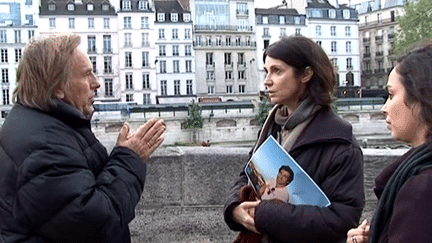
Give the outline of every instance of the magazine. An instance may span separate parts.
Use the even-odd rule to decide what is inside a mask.
[[[258,194],[263,194],[262,199],[269,199],[269,197],[274,194],[276,199],[280,199],[276,197],[288,197],[289,203],[301,205],[300,204],[314,205],[324,207],[330,206],[330,202],[325,194],[313,180],[293,158],[289,154],[271,135],[266,140],[256,151],[245,168],[245,172],[248,178],[250,183]],[[287,186],[275,188],[275,184],[279,179],[278,177],[279,171],[289,171],[289,167],[292,171],[288,174],[294,173],[293,179]]]

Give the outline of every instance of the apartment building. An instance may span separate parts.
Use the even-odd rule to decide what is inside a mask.
[[[25,46],[32,37],[39,35],[38,24],[39,26],[38,9],[38,2],[34,0],[2,0],[0,3],[0,61],[1,83],[0,104],[1,118],[5,118],[12,105],[12,95],[16,85],[16,71]]]
[[[385,96],[385,87],[388,73],[396,63],[395,57],[392,51],[392,46],[394,42],[395,35],[398,25],[396,21],[396,17],[404,14],[404,5],[406,0],[373,0],[354,5],[354,8],[358,11],[359,17],[359,25],[360,47],[361,59],[362,81],[362,96]]]
[[[253,0],[191,0],[190,4],[194,28],[193,28],[196,70],[196,91],[197,97],[201,100],[238,101],[245,100],[259,100],[259,83],[256,58],[255,21]]]
[[[182,7],[178,1],[155,1],[156,17],[155,25],[156,33],[156,46],[157,94],[156,99],[158,104],[181,103],[189,103],[196,98],[195,65],[193,42],[193,35],[192,31],[193,27],[190,11]]]

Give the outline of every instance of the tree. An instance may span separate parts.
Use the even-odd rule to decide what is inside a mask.
[[[399,25],[395,41],[393,48],[395,54],[399,54],[407,47],[422,39],[427,39],[432,40],[432,0],[410,0],[406,2],[404,7],[405,15],[397,17],[397,21]]]
[[[202,116],[202,109],[200,105],[193,100],[192,101],[188,106],[188,117],[185,126],[186,129],[193,129],[193,141],[196,142],[196,135],[197,129],[199,129],[203,127],[204,119]]]
[[[268,115],[270,110],[271,110],[273,105],[270,103],[266,97],[264,97],[260,103],[259,101],[259,109],[256,118],[260,127],[262,127],[264,124]]]

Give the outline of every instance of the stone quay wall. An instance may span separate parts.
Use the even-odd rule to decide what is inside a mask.
[[[136,217],[130,224],[133,243],[152,242],[232,242],[238,233],[230,230],[223,221],[223,204],[226,196],[246,162],[248,158],[249,148],[227,147],[161,147],[147,161],[148,167],[145,188],[140,202],[136,209]],[[377,201],[373,193],[374,178],[378,175],[383,168],[404,153],[407,149],[386,149],[382,150],[370,149],[364,149],[364,168],[366,199],[366,206],[361,219],[371,220]]]

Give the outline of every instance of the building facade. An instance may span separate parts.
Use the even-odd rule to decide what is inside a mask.
[[[386,96],[385,86],[389,71],[393,68],[396,63],[395,56],[391,49],[394,42],[395,35],[398,25],[396,21],[396,17],[404,14],[404,8],[405,0],[385,0],[384,6],[380,0],[373,0],[361,3],[354,6],[359,14],[359,25],[360,47],[361,58],[362,80],[362,97],[375,96]]]
[[[196,67],[195,71],[196,77],[197,96],[199,100],[233,101],[250,100],[259,100],[259,82],[256,63],[256,48],[255,31],[254,4],[253,0],[192,0],[190,4],[194,27],[193,31],[194,39],[195,59]]]
[[[155,23],[156,35],[156,44],[157,76],[156,80],[157,84],[157,95],[156,99],[158,104],[181,103],[190,103],[192,100],[196,100],[195,63],[195,58],[193,46],[193,35],[192,31],[193,27],[190,11],[182,7],[178,1],[155,1],[156,11],[156,19]]]
[[[38,1],[34,0],[2,0],[0,3],[0,67],[1,77],[0,110],[2,119],[6,116],[12,105],[13,92],[16,86],[16,71],[25,47],[29,40],[35,36],[39,35],[39,31],[38,27],[39,23],[38,8]]]
[[[356,10],[345,5],[333,6],[326,0],[307,0],[307,4],[306,11],[308,22],[309,37],[320,44],[332,62],[336,72],[337,82],[337,97],[359,97],[361,93],[360,88],[361,84],[360,59],[359,45],[358,18]]]

